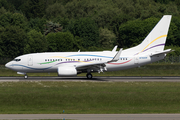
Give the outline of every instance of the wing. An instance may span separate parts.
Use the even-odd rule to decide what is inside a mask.
[[[106,63],[109,63],[118,61],[120,56],[123,49],[121,48],[117,53],[112,60],[103,62],[89,63],[85,63],[78,65],[76,65],[76,69],[79,71],[86,72],[100,72],[107,71],[106,67]]]

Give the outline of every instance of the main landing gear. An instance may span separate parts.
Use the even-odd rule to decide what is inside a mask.
[[[87,79],[92,79],[93,75],[91,73],[87,73],[86,75]]]

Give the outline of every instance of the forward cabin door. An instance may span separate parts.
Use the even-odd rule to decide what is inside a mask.
[[[28,57],[28,66],[33,66],[33,57],[34,56],[30,55]]]

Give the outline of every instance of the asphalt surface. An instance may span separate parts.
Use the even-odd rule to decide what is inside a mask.
[[[64,120],[68,119],[75,120],[180,120],[180,114],[1,114],[0,117],[0,119],[59,119]]]
[[[28,77],[28,79],[24,79],[24,77],[0,77],[0,82],[15,81],[94,81],[101,82],[99,81],[110,82],[124,82],[133,81],[152,82],[180,82],[180,77],[95,77],[91,79],[87,79],[86,77]]]

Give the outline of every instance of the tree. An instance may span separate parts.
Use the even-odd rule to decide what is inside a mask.
[[[62,28],[61,24],[50,22],[52,21],[50,21],[46,23],[44,33],[46,35],[52,32],[55,32],[53,33],[58,32],[62,32],[63,26]]]
[[[24,48],[24,53],[32,53],[43,52],[47,51],[48,47],[47,46],[47,42],[45,38],[42,34],[41,32],[37,32],[36,30],[31,30],[31,31],[27,33],[27,42]]]
[[[9,57],[13,58],[23,54],[24,50],[24,47],[26,43],[26,34],[24,30],[18,26],[9,26],[5,28],[1,28],[1,32],[0,37],[1,49],[3,52],[3,57]]]
[[[11,4],[8,2],[6,1],[8,0],[0,0],[0,8],[4,7],[7,11],[11,11],[11,12],[15,10],[15,7]]]
[[[24,4],[26,1],[24,0],[7,0],[7,2],[12,4],[12,6],[13,4],[16,10],[20,10],[20,6]]]
[[[180,17],[177,17],[173,16],[171,22],[168,34],[167,38],[166,45],[170,46],[175,45],[176,46],[180,46],[180,40],[179,42],[180,36],[179,32],[180,30]]]
[[[65,15],[65,11],[66,13],[65,9],[66,10],[62,4],[55,2],[57,3],[55,3],[52,5],[48,6],[48,8],[46,10],[46,17],[48,18],[52,18],[50,19],[55,18],[58,16],[64,17]]]
[[[7,12],[5,8],[3,7],[1,7],[0,10],[0,15],[1,15]]]
[[[68,51],[72,51],[73,49],[74,43],[73,39],[74,41],[74,36],[69,32],[58,32],[56,33],[49,33],[46,37],[49,47],[48,51],[53,52],[59,52]]]
[[[93,46],[99,46],[99,42],[98,44],[99,38],[99,30],[96,23],[91,19],[89,18],[83,18],[73,21],[72,20],[68,27],[67,29],[75,36],[79,36],[79,37],[83,38],[83,42],[82,44],[84,48],[87,48]]]
[[[108,49],[108,48],[112,48],[116,40],[116,37],[114,33],[106,28],[102,29],[104,28],[100,28],[99,32],[100,34],[99,35],[100,37],[99,42],[102,47]]]
[[[142,42],[144,39],[157,23],[159,20],[159,19],[152,17],[153,18],[149,18],[145,20],[136,19],[138,20],[128,21],[128,22],[124,24],[119,27],[119,41],[118,39],[119,46],[122,46],[123,48],[135,46]]]
[[[15,14],[8,12],[4,13],[4,14],[0,16],[0,25],[1,27],[14,26],[18,26],[23,29],[26,29],[27,27],[27,23],[26,19],[22,14],[18,13],[13,13]]]
[[[164,4],[168,4],[170,2],[175,0],[154,0],[155,2],[159,2]]]
[[[40,18],[44,16],[45,14],[46,3],[45,0],[27,0],[22,6],[22,8],[20,8],[24,14],[25,14],[28,19],[32,18],[36,18],[39,17]]]
[[[31,18],[28,23],[29,29],[35,29],[37,31],[42,33],[43,35],[44,33],[45,26],[46,22],[46,19],[41,18],[43,19],[39,18],[35,18],[33,19]]]

